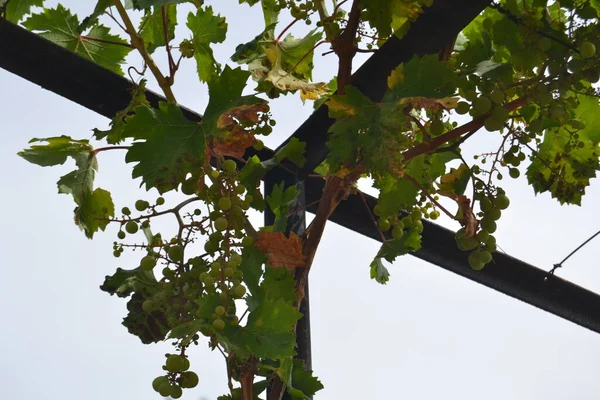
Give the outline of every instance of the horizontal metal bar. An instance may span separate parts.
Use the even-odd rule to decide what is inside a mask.
[[[436,224],[423,220],[424,230],[422,234],[422,248],[413,255],[447,270],[532,305],[598,333],[600,333],[600,295],[567,281],[506,254],[498,252],[493,253],[493,262],[480,271],[476,271],[470,268],[467,260],[468,252],[463,252],[458,248],[454,239],[454,232]],[[329,220],[377,241],[382,241],[369,215],[376,203],[375,197],[364,194],[370,210],[366,208],[359,195],[352,195],[338,206]],[[324,185],[322,180],[310,179],[307,183],[306,199],[307,205],[319,199]],[[307,211],[314,213],[317,206],[311,206]]]
[[[553,276],[547,277],[546,272],[502,253],[494,253],[494,263],[485,267],[482,271],[473,271],[468,267],[467,254],[459,250],[455,245],[452,232],[438,225],[425,221],[422,248],[415,256],[474,281],[526,302],[596,332],[600,333],[600,296],[563,279]],[[5,21],[0,21],[0,66],[28,80],[109,118],[126,107],[130,99],[128,91],[131,87],[131,82],[23,29]],[[359,196],[353,195],[340,204],[331,217],[331,221],[375,240],[381,240]],[[320,179],[309,178],[306,182],[306,203],[310,204],[320,198],[325,182]],[[272,172],[271,179],[277,182],[288,179],[289,172],[280,168]],[[273,150],[265,149],[258,154],[264,161],[273,155]],[[190,120],[200,120],[201,116],[188,110],[184,111]],[[150,94],[150,101],[154,104],[163,99],[158,94]],[[365,195],[367,202],[371,208],[375,205],[375,198]],[[314,213],[317,207],[313,205],[306,210]],[[458,9],[463,10],[464,2]],[[256,153],[249,151],[248,156]]]

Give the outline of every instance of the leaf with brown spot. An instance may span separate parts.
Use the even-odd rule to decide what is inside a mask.
[[[477,230],[478,226],[478,222],[471,207],[470,201],[467,196],[462,195],[455,199],[457,203],[459,208],[456,217],[457,219],[466,230],[465,237],[473,237]]]
[[[255,137],[252,131],[245,128],[257,124],[260,119],[260,113],[264,113],[268,111],[269,107],[267,103],[259,103],[257,104],[244,105],[232,108],[227,111],[220,116],[217,121],[217,128],[222,130],[220,135],[213,139],[210,145],[212,154],[218,156],[228,156],[240,158],[244,155],[246,149],[256,143]]]
[[[292,232],[288,238],[283,232],[276,232],[260,231],[256,245],[262,253],[268,256],[267,264],[271,267],[276,268],[284,267],[291,269],[306,266],[306,257],[302,254],[303,245],[302,238]]]

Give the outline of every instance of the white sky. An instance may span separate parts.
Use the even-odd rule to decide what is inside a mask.
[[[390,269],[393,277],[386,287],[369,280],[369,263],[379,247],[377,243],[332,224],[327,228],[311,274],[313,366],[326,388],[315,398],[325,400],[350,399],[458,399],[462,400],[597,399],[600,388],[600,335],[409,256],[400,258]],[[120,324],[127,302],[99,291],[98,285],[119,266],[131,269],[137,265],[139,255],[126,253],[118,259],[112,257],[112,243],[116,237],[115,226],[89,242],[72,222],[73,203],[70,197],[56,194],[56,180],[73,167],[43,168],[27,163],[16,155],[32,137],[49,137],[63,134],[78,138],[89,138],[93,127],[107,127],[108,120],[0,69],[0,113],[3,144],[0,148],[0,164],[5,190],[1,200],[0,252],[4,255],[0,293],[4,317],[0,334],[0,398],[15,400],[122,400],[159,398],[149,384],[159,373],[169,344],[144,346]],[[512,202],[500,223],[497,235],[499,245],[510,254],[547,270],[600,227],[600,217],[593,206],[600,203],[600,186],[595,179],[581,207],[561,207],[546,195],[535,197],[524,180],[503,184]],[[98,186],[111,190],[118,209],[140,198],[155,199],[156,192],[146,196],[130,184],[130,167],[123,163],[123,153],[101,153]],[[204,344],[191,352],[192,368],[200,374],[200,386],[184,394],[184,399],[214,399],[227,391],[222,355],[209,352]],[[221,12],[227,11],[230,39],[217,50],[217,58],[224,61],[238,44],[260,33],[258,8],[250,10],[231,1],[217,3]],[[565,264],[559,275],[595,291],[600,291],[600,241],[592,242]],[[300,99],[291,95],[274,108],[278,128],[265,142],[272,148],[288,137],[310,112],[310,105],[299,111]],[[192,62],[181,72],[175,91],[179,102],[200,112],[206,104],[206,91],[195,79]],[[335,69],[335,58],[316,56],[317,79],[326,80]],[[492,134],[483,132],[470,143],[470,152],[481,151]],[[64,1],[83,15],[92,10],[93,2],[84,3]]]

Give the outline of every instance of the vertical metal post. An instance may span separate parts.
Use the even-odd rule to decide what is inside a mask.
[[[305,288],[305,297],[300,307],[300,312],[304,315],[298,322],[296,332],[296,336],[297,358],[303,360],[305,369],[312,370],[310,323],[309,292],[308,281]],[[296,201],[290,206],[290,210],[295,212],[288,217],[286,230],[286,234],[293,232],[299,235],[303,234],[306,228],[305,193],[305,182],[295,176],[287,179],[284,182],[286,188],[292,185],[296,186],[300,193]],[[265,198],[272,190],[274,185],[282,183],[276,182],[267,174],[264,180]],[[265,225],[272,225],[276,217],[267,206],[265,213]],[[291,400],[287,393],[283,396],[283,400]]]

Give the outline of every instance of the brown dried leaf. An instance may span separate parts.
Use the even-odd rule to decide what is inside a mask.
[[[274,232],[260,231],[256,245],[261,252],[268,256],[268,266],[275,268],[285,267],[291,270],[300,267],[306,267],[306,257],[302,254],[303,244],[301,238],[293,232],[287,238],[283,232]]]
[[[455,199],[458,205],[457,219],[466,230],[465,235],[467,237],[473,237],[477,230],[478,226],[478,222],[471,207],[470,201],[467,196],[462,195]]]
[[[211,142],[211,151],[214,156],[227,156],[239,158],[243,157],[246,149],[256,143],[256,139],[252,131],[244,129],[244,126],[252,125],[259,122],[259,114],[269,111],[269,107],[267,103],[258,103],[260,104],[247,105],[236,107],[229,110],[220,116],[217,122],[217,128],[222,129],[223,134]]]
[[[440,99],[424,97],[408,97],[400,99],[400,104],[406,104],[406,108],[413,109],[425,109],[430,110],[435,112],[441,110],[447,110],[451,109],[456,108],[459,98],[457,97],[448,97]]]

